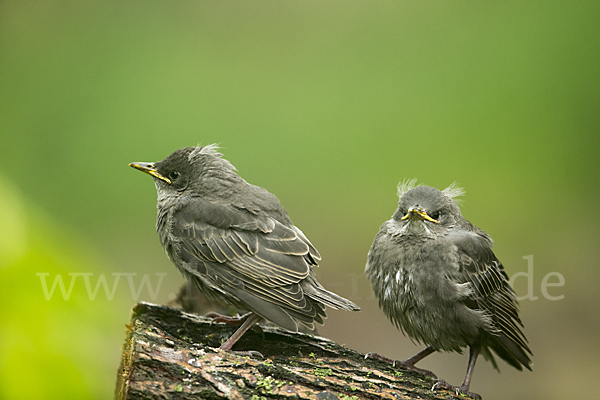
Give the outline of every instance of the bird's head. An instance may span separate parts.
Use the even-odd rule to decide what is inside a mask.
[[[457,224],[463,218],[460,209],[453,198],[464,194],[463,190],[453,185],[441,191],[435,188],[426,186],[420,186],[414,187],[414,180],[411,185],[399,185],[399,201],[398,208],[394,214],[393,219],[403,233],[423,234],[428,236],[443,233]]]
[[[220,191],[224,187],[230,186],[231,182],[240,179],[231,163],[223,158],[216,145],[207,145],[209,146],[186,147],[176,150],[164,160],[152,163],[138,162],[128,164],[132,167],[148,174],[154,178],[159,197],[167,197],[189,195],[204,195]]]

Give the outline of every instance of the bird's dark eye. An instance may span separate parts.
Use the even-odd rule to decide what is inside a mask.
[[[174,181],[180,177],[180,175],[177,171],[173,171],[168,174],[168,178],[172,181]]]
[[[430,214],[430,217],[436,220],[440,217],[441,214],[440,211],[435,211]]]

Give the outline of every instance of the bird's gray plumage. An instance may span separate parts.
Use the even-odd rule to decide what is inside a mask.
[[[423,186],[414,187],[404,184],[399,191],[400,198],[398,208],[390,220],[383,223],[369,251],[366,272],[381,307],[390,320],[413,340],[427,345],[438,351],[461,351],[466,347],[475,347],[498,368],[490,350],[520,371],[523,367],[530,369],[530,350],[522,330],[516,298],[503,267],[491,250],[493,242],[489,235],[464,219],[453,197],[462,194],[462,190],[454,186],[442,191],[435,188]]]
[[[240,177],[230,162],[222,158],[215,145],[200,147],[188,147],[177,150],[164,160],[151,164],[131,164],[153,175],[158,194],[157,229],[161,243],[169,257],[183,274],[197,285],[200,290],[213,300],[230,303],[248,310],[288,330],[296,331],[299,323],[314,329],[314,323],[322,323],[326,317],[325,306],[345,310],[359,310],[355,304],[325,289],[317,281],[313,270],[321,256],[302,232],[293,223],[276,197],[264,189],[250,184]]]

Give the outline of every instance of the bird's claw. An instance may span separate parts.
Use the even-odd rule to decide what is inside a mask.
[[[428,376],[434,379],[437,379],[437,377],[432,371],[420,368],[415,366],[414,364],[403,361],[397,360],[393,363],[394,368],[396,368],[400,366],[406,369],[417,372],[423,375]]]
[[[263,359],[265,358],[260,352],[252,350],[248,350],[250,351],[228,351],[231,353],[241,356],[248,356],[254,358],[258,358]]]
[[[427,370],[416,367],[413,363],[405,362],[407,361],[393,360],[388,358],[380,355],[376,353],[368,353],[365,355],[365,359],[375,359],[391,364],[393,368],[397,368],[402,367],[402,368],[417,372],[435,379],[438,377],[431,371]]]
[[[211,320],[210,324],[219,323],[224,323],[228,325],[237,326],[241,324],[248,318],[249,314],[245,314],[241,316],[238,314],[235,316],[230,316],[224,315],[214,312],[210,312],[206,314],[205,313],[205,317],[212,319]]]
[[[442,389],[445,389],[453,392],[457,395],[465,395],[470,397],[474,399],[481,400],[481,396],[479,394],[468,391],[469,387],[464,385],[460,386],[455,386],[450,384],[446,381],[442,379],[436,379],[436,381],[430,390],[435,391]]]
[[[372,352],[368,352],[370,353],[365,354],[365,359],[374,359],[382,361],[387,363],[392,364],[394,363],[394,360],[388,358],[380,355],[378,353]]]

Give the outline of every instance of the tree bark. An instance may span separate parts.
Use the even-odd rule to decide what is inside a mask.
[[[300,333],[294,333],[267,326],[263,327],[261,332],[249,331],[235,344],[234,351],[253,350],[260,352],[265,358],[255,358],[218,350],[219,345],[231,335],[236,328],[222,324],[211,324],[209,319],[169,307],[140,302],[133,308],[117,379],[116,399],[241,399],[260,400],[285,398],[331,400],[337,399],[348,400],[386,398],[393,399],[465,399],[447,391],[434,392],[430,390],[434,382],[431,378],[409,370],[398,368],[379,360],[365,359],[364,355],[321,337]]]

